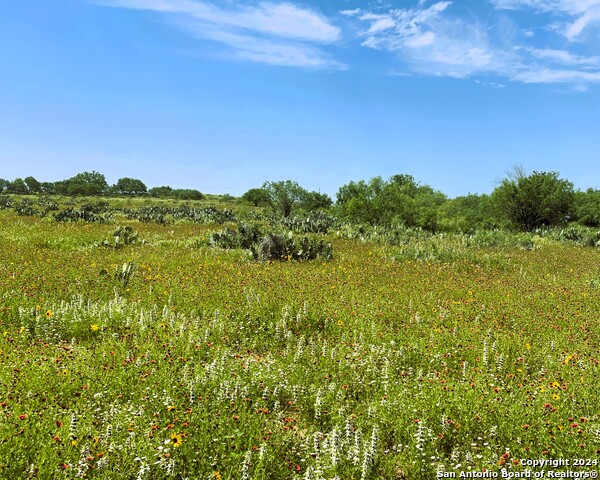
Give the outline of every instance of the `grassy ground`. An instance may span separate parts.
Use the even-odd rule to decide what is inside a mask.
[[[452,244],[451,255],[431,255],[407,255],[408,246],[390,247],[331,236],[335,258],[329,262],[254,262],[247,252],[212,249],[205,244],[210,227],[190,224],[159,225],[117,220],[134,228],[143,242],[118,249],[98,245],[115,231],[115,224],[59,223],[50,218],[18,217],[6,210],[0,216],[0,478],[95,478],[284,479],[288,478],[407,479],[436,478],[436,472],[489,471],[524,472],[520,459],[597,459],[600,446],[600,404],[598,397],[600,334],[600,250],[541,241],[534,249],[480,248]],[[135,265],[132,276],[116,275],[130,261]]]

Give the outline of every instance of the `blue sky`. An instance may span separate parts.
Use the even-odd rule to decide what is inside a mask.
[[[600,186],[600,0],[321,1],[137,0],[9,0],[0,2],[0,177],[10,179],[32,175],[43,182],[64,179],[84,170],[104,173],[111,184],[124,175],[141,179],[150,187],[162,185],[238,195],[269,180],[293,179],[308,189],[334,194],[347,181],[406,173],[452,197],[472,193],[488,193],[513,165],[521,165],[528,171],[558,171],[581,189]]]

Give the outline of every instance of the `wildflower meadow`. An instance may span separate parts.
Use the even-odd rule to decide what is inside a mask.
[[[522,459],[597,459],[600,452],[599,363],[600,339],[600,248],[560,238],[559,232],[462,234],[397,233],[362,231],[336,224],[311,238],[282,227],[280,237],[272,236],[269,248],[286,238],[287,258],[265,259],[249,248],[223,248],[210,242],[215,233],[240,230],[240,222],[226,215],[219,224],[205,217],[145,219],[154,214],[147,205],[143,218],[125,210],[70,221],[0,210],[0,478],[5,479],[387,479],[427,479],[467,472],[511,475],[516,479],[530,468]],[[570,465],[555,470],[592,471],[596,464]],[[327,244],[326,254],[304,257],[305,250]],[[269,223],[253,211],[244,214],[259,226]]]

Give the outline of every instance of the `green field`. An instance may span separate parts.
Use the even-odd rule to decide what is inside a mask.
[[[140,222],[116,213],[107,223],[59,222],[50,217],[20,216],[8,209],[0,214],[0,478],[205,479],[429,479],[443,472],[526,471],[520,459],[597,459],[600,447],[600,366],[600,249],[533,234],[525,239],[449,235],[409,236],[393,245],[352,233],[350,228],[333,228],[323,238],[333,245],[333,260],[257,262],[247,250],[225,250],[209,246],[209,234],[226,226],[170,219],[162,224]],[[132,226],[139,240],[115,248],[114,230],[119,226]],[[589,472],[594,466],[556,468]]]

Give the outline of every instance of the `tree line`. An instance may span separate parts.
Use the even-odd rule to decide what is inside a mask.
[[[560,177],[558,172],[534,172],[528,175],[522,167],[515,167],[496,187],[491,194],[470,194],[450,199],[443,193],[418,182],[410,175],[395,175],[386,180],[378,176],[368,180],[352,181],[338,189],[335,202],[326,194],[307,190],[292,180],[267,182],[260,187],[252,188],[242,195],[239,201],[252,206],[268,208],[278,215],[289,217],[319,210],[327,212],[348,223],[385,226],[398,224],[430,231],[472,231],[484,228],[513,228],[526,231],[575,223],[589,227],[600,227],[600,190],[591,188],[584,191],[576,190],[571,182]],[[196,189],[174,189],[168,186],[149,188],[140,180],[126,177],[109,186],[103,174],[93,171],[80,173],[69,179],[55,182],[39,182],[34,177],[18,178],[12,181],[0,179],[0,193],[25,194],[45,194],[95,196],[145,196],[186,200],[200,200],[205,196]]]
[[[95,171],[79,173],[71,178],[54,182],[41,182],[31,176],[24,178],[17,178],[12,181],[0,179],[0,193],[61,195],[72,196],[141,196],[145,195],[158,198],[167,198],[185,200],[201,200],[205,196],[196,189],[174,189],[168,186],[161,186],[148,189],[141,180],[127,177],[120,178],[114,185],[109,185],[104,175]]]
[[[242,195],[241,200],[256,206],[270,207],[285,217],[295,214],[304,214],[315,209],[326,210],[349,223],[386,226],[399,224],[431,231],[457,231],[468,232],[480,229],[511,228],[526,231],[575,223],[589,227],[600,228],[600,190],[590,188],[585,191],[575,190],[572,182],[561,178],[557,172],[534,172],[527,175],[522,167],[516,167],[496,187],[491,194],[470,194],[450,199],[444,194],[427,185],[422,185],[409,175],[395,175],[386,180],[378,176],[366,181],[352,181],[338,189],[335,204],[327,195],[307,191],[293,181],[265,182],[261,188],[254,188]]]

